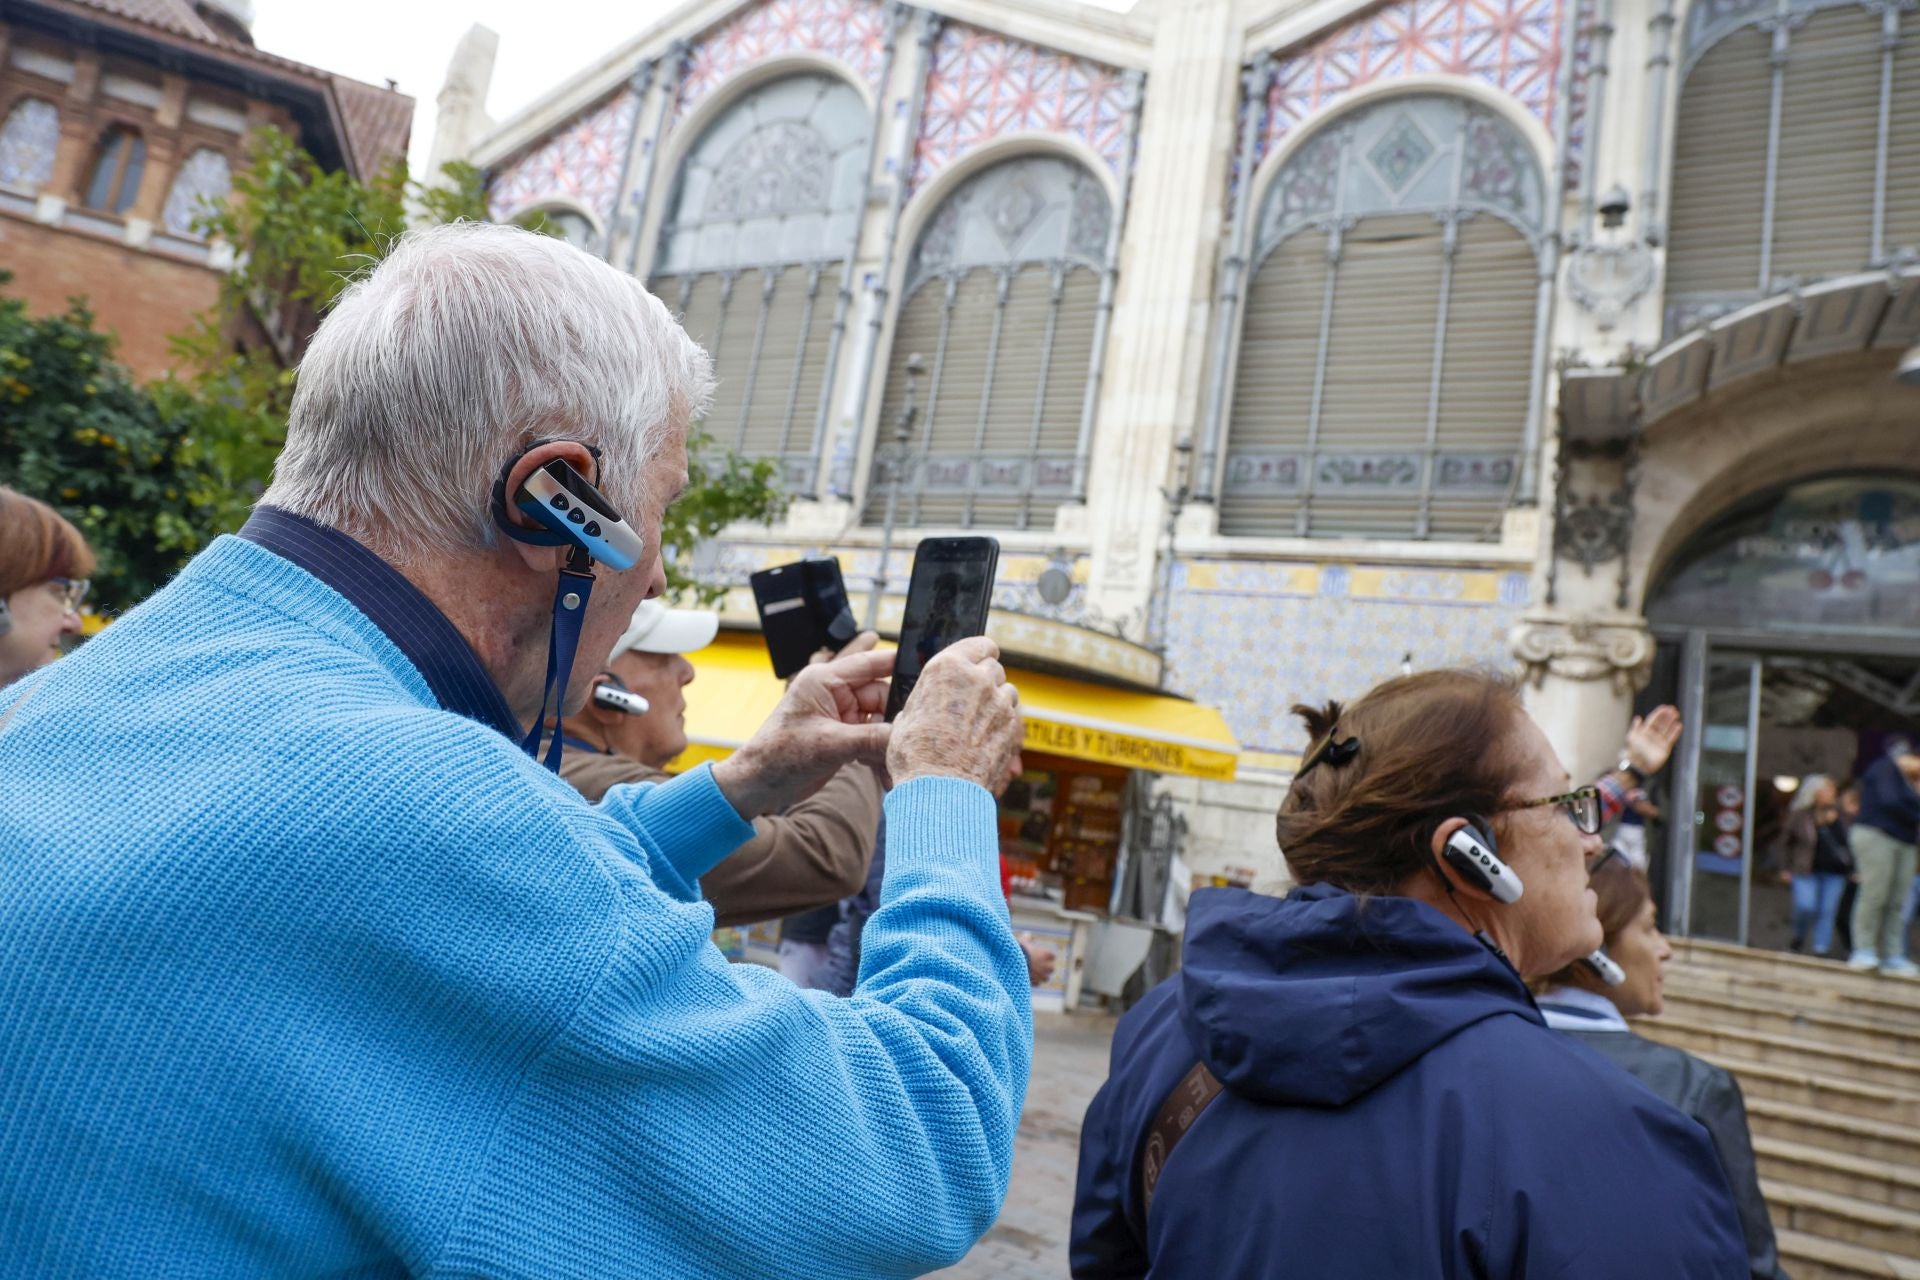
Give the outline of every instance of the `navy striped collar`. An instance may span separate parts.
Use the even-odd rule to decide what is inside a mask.
[[[255,509],[238,535],[299,566],[332,588],[377,626],[419,672],[441,707],[494,728],[518,744],[524,730],[504,697],[464,637],[425,595],[391,566],[347,534],[274,507],[260,506]]]

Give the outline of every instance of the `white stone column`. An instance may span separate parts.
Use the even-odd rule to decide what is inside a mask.
[[[1195,431],[1202,406],[1209,312],[1234,140],[1241,43],[1232,0],[1192,0],[1162,9],[1149,71],[1114,313],[1093,440],[1087,513],[1093,548],[1090,603],[1107,617],[1125,617],[1144,610],[1153,590],[1166,483],[1174,444]]]

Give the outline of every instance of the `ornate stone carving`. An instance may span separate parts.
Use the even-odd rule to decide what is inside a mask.
[[[1524,666],[1527,679],[1537,687],[1549,675],[1575,681],[1611,680],[1619,691],[1627,694],[1643,686],[1650,676],[1656,643],[1642,620],[1628,617],[1600,618],[1585,614],[1570,615],[1530,614],[1509,634],[1513,653]]]
[[[1580,564],[1589,575],[1596,566],[1627,554],[1633,518],[1633,505],[1627,493],[1617,491],[1608,494],[1568,500],[1560,513],[1555,530],[1555,549],[1560,556]]]
[[[1567,271],[1568,291],[1577,305],[1594,316],[1599,329],[1604,332],[1612,330],[1628,307],[1647,293],[1655,281],[1656,270],[1653,252],[1644,241],[1638,239],[1622,244],[1580,244],[1569,255]]]

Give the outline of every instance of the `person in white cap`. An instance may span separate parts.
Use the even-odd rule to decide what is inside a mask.
[[[876,840],[883,790],[874,770],[858,762],[840,770],[818,792],[783,813],[754,819],[755,835],[700,878],[702,893],[713,907],[718,925],[738,925],[773,919],[839,901],[859,891],[865,883]],[[695,668],[685,655],[706,647],[715,638],[719,618],[712,611],[673,609],[653,600],[640,603],[595,680],[641,696],[650,708],[639,714],[604,707],[594,700],[565,724],[560,776],[596,804],[616,785],[665,780],[664,766],[687,748],[684,687],[694,679]],[[856,638],[844,652],[858,653],[874,646],[871,634]]]

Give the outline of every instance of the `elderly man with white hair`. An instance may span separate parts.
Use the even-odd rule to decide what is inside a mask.
[[[517,743],[554,691],[563,712],[579,709],[598,662],[562,679],[574,630],[582,653],[606,654],[640,601],[661,591],[660,516],[685,483],[685,437],[709,390],[708,360],[637,281],[558,241],[496,226],[414,232],[341,299],[306,353],[276,477],[242,534],[217,540],[163,590],[70,658],[7,689],[0,723],[0,1271],[29,1276],[880,1276],[913,1275],[957,1259],[994,1218],[1005,1191],[1032,1046],[1025,965],[998,891],[993,783],[1019,742],[1016,702],[990,641],[964,641],[934,661],[895,724],[880,723],[888,661],[869,652],[808,668],[760,734],[724,763],[587,804]],[[697,879],[753,832],[748,820],[796,801],[853,760],[887,769],[890,864],[854,999],[831,999],[719,956]],[[645,546],[631,568],[581,583],[582,559],[542,539],[511,498],[551,463],[565,462],[624,512]]]

